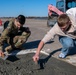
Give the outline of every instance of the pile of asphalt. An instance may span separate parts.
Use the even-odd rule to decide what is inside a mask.
[[[16,56],[11,56],[6,60],[5,61],[1,59],[0,60],[0,75],[76,75],[76,67],[71,65],[67,63],[56,59],[50,56],[45,56],[47,55],[40,54],[40,61],[39,59],[38,64],[34,63],[32,59],[32,56],[35,54],[33,53],[29,54]]]

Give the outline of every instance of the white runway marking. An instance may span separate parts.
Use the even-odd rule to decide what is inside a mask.
[[[34,49],[30,50],[20,50],[22,51],[16,50],[14,51],[10,54],[8,55],[21,55],[31,53],[36,53],[36,50]],[[46,50],[39,52],[46,55],[48,55],[50,54],[44,51]]]

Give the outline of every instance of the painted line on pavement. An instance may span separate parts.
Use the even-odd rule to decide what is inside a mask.
[[[36,53],[36,50],[34,49],[30,50],[30,49],[26,50],[23,50],[19,51],[21,50],[16,50],[9,54],[10,55],[21,55],[31,53]],[[44,51],[46,50],[43,50],[39,52],[46,55],[48,55],[50,54]]]

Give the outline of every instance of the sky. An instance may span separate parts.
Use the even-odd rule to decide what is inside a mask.
[[[55,7],[56,3],[56,0],[0,0],[0,17],[15,17],[19,15],[20,14],[22,14],[28,17],[31,16],[42,17],[46,17],[48,14],[48,6],[49,4],[53,4]]]

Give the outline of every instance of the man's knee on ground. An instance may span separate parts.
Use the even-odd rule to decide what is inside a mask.
[[[27,37],[23,36],[20,36],[16,44],[19,44],[20,45],[26,42],[27,41]]]
[[[29,33],[24,32],[20,38],[18,39],[22,39],[21,40],[26,42],[29,37],[31,34],[31,32]]]
[[[28,34],[24,33],[26,35],[23,35],[19,37],[17,43],[16,41],[15,47],[17,47],[17,48],[25,43],[30,35],[32,34],[30,33],[26,33]]]
[[[31,34],[31,32],[28,33],[24,32],[23,31],[22,36],[24,36],[29,37]]]

